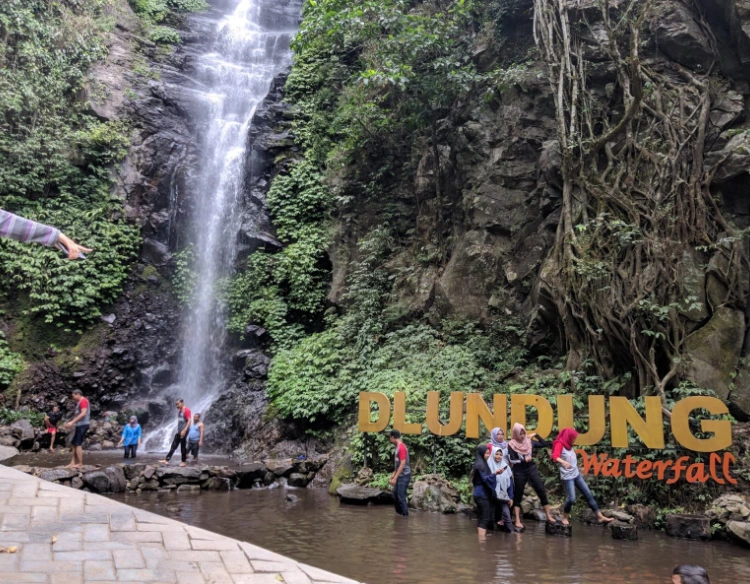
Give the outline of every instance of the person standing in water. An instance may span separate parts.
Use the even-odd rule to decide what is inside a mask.
[[[395,429],[390,432],[389,440],[395,446],[394,465],[394,471],[389,480],[390,485],[393,486],[393,494],[396,513],[403,516],[408,516],[407,490],[411,477],[410,459],[408,449],[402,440],[400,431]]]
[[[512,438],[508,443],[508,458],[512,468],[514,480],[514,499],[515,529],[522,532],[525,528],[521,522],[521,503],[527,482],[531,485],[538,496],[546,514],[547,521],[556,522],[551,512],[545,488],[538,470],[533,460],[533,450],[546,447],[551,444],[535,434],[528,435],[523,425],[515,423],[512,430]]]
[[[126,459],[130,458],[134,459],[137,453],[137,449],[141,442],[142,431],[141,427],[138,423],[136,416],[131,416],[128,423],[123,429],[122,435],[120,440],[118,446],[124,445],[124,458]]]
[[[204,424],[201,420],[201,413],[195,413],[193,417],[193,422],[188,431],[188,453],[192,455],[192,462],[196,462],[198,460],[199,448],[203,446]]]
[[[39,243],[48,247],[60,246],[65,250],[69,259],[74,260],[79,258],[82,253],[89,253],[93,251],[78,244],[56,228],[29,220],[0,209],[0,237],[12,239],[24,243]]]
[[[579,432],[572,428],[564,428],[559,432],[558,436],[553,442],[551,457],[559,466],[560,475],[566,492],[566,499],[563,509],[563,525],[569,525],[569,515],[576,498],[576,488],[583,494],[589,506],[596,515],[600,525],[610,523],[613,519],[605,517],[601,512],[583,477],[580,473],[578,466],[577,456],[573,447]]]
[[[491,449],[486,445],[483,444],[476,447],[476,458],[470,476],[470,481],[474,488],[472,493],[477,509],[477,516],[478,522],[477,527],[479,540],[484,541],[486,537],[486,531],[492,525],[494,514],[493,504],[495,500],[496,476],[490,468],[487,462],[491,454]]]
[[[74,390],[72,393],[72,399],[76,402],[75,415],[73,419],[65,424],[66,429],[76,428],[72,440],[72,458],[67,468],[79,468],[83,466],[83,454],[82,445],[90,424],[90,408],[89,401],[83,397],[81,390]]]
[[[54,445],[58,428],[58,424],[62,418],[59,406],[55,405],[50,413],[45,414],[44,422],[47,429],[47,433],[50,437],[49,451],[51,454],[54,450]]]
[[[497,525],[503,525],[508,532],[513,532],[513,525],[511,517],[510,509],[513,505],[514,489],[512,472],[508,463],[506,452],[501,448],[487,447],[490,451],[490,455],[488,459],[488,465],[496,480],[495,495],[494,520]]]
[[[183,467],[186,466],[187,456],[187,434],[192,422],[191,413],[189,409],[185,404],[183,399],[178,399],[175,403],[178,414],[178,420],[177,429],[170,449],[165,459],[158,461],[164,464],[169,464],[172,457],[178,446],[180,446],[181,452],[181,462],[179,466]]]

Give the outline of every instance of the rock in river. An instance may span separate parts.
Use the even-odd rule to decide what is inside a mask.
[[[354,484],[346,484],[338,487],[336,491],[342,502],[357,504],[367,504],[372,503],[376,504],[383,503],[390,503],[393,501],[392,494],[388,492],[379,489],[361,486]]]

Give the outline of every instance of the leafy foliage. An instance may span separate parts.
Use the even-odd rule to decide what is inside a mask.
[[[20,354],[11,351],[6,341],[5,334],[0,330],[0,391],[5,389],[10,385],[14,378],[23,368],[23,362]]]
[[[60,325],[79,328],[81,323],[99,315],[99,307],[114,300],[127,274],[129,263],[136,250],[137,231],[122,220],[122,203],[111,196],[110,164],[123,156],[130,141],[126,124],[102,122],[89,115],[79,97],[88,68],[107,53],[103,37],[113,23],[103,14],[107,3],[100,0],[49,3],[42,0],[19,1],[11,0],[0,5],[0,37],[5,39],[0,49],[0,207],[44,223],[52,224],[96,250],[85,262],[63,262],[59,251],[7,241],[0,243],[0,271],[3,275],[0,292],[26,291],[30,299],[30,311]]]
[[[333,208],[332,195],[323,183],[320,175],[309,162],[303,161],[293,166],[289,174],[276,177],[268,194],[268,203],[278,236],[286,246],[278,253],[259,251],[250,256],[243,272],[234,277],[229,286],[227,300],[230,311],[229,329],[241,334],[249,322],[261,323],[281,346],[286,346],[302,337],[306,325],[311,325],[322,317],[329,283],[330,269],[326,262],[325,250],[328,243],[328,222]]]
[[[193,12],[199,12],[207,10],[209,6],[205,0],[129,0],[134,12],[140,16],[148,35],[149,39],[157,43],[170,44],[176,44],[181,42],[180,33],[173,27],[178,27],[182,24],[185,14]]]

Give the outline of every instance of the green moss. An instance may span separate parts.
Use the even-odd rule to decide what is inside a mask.
[[[333,476],[329,489],[329,494],[335,495],[338,487],[342,484],[348,483],[354,481],[355,475],[351,464],[343,463],[336,470]]]

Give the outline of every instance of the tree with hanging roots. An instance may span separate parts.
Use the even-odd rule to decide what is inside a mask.
[[[666,407],[667,389],[679,380],[684,367],[688,314],[701,309],[700,298],[690,293],[690,281],[697,265],[700,277],[710,268],[722,278],[726,292],[722,305],[744,310],[748,286],[748,264],[743,249],[743,234],[726,221],[709,188],[723,158],[708,166],[705,153],[716,138],[709,116],[712,102],[713,68],[699,73],[644,49],[643,34],[659,19],[659,4],[651,0],[602,0],[596,3],[574,0],[534,0],[534,38],[546,64],[556,112],[558,141],[562,162],[562,208],[555,244],[541,272],[541,293],[555,304],[567,344],[567,368],[579,370],[584,362],[594,364],[602,376],[631,370],[640,392],[658,395]],[[604,70],[613,79],[604,95],[589,84],[592,72]],[[699,24],[707,38],[714,42],[710,27],[700,18]]]

